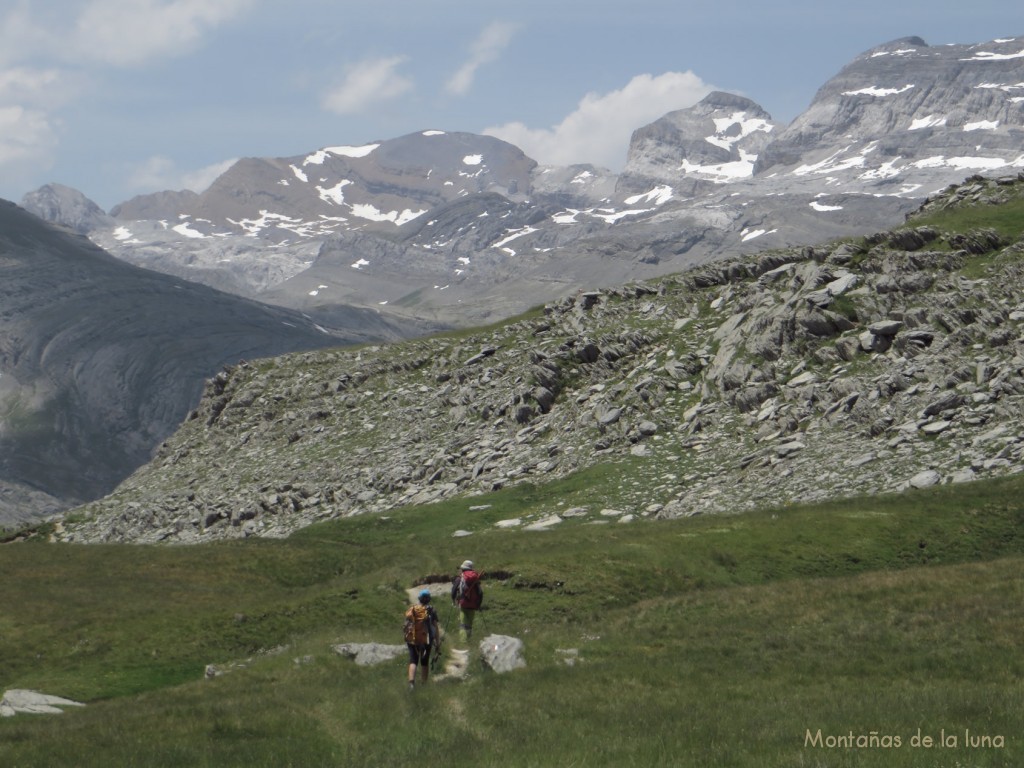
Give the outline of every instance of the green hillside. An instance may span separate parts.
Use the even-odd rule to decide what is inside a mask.
[[[0,760],[9,766],[278,766],[393,765],[421,759],[459,766],[693,765],[698,766],[1012,766],[1024,759],[1021,738],[1024,608],[1024,479],[1016,477],[917,492],[721,517],[703,517],[629,525],[580,523],[548,531],[500,530],[493,523],[549,504],[557,488],[519,486],[468,502],[318,524],[283,540],[249,540],[184,547],[54,545],[30,542],[0,547],[0,575],[11,600],[0,619],[0,655],[6,688],[30,688],[88,703],[58,716],[19,716],[0,720]],[[485,569],[487,602],[480,633],[511,634],[524,640],[527,667],[501,676],[473,665],[467,680],[440,680],[410,694],[404,687],[404,660],[363,668],[331,651],[332,643],[354,641],[399,642],[406,587],[447,572],[469,555]],[[910,744],[920,729],[923,736],[958,735],[960,745],[941,752]],[[984,747],[968,747],[964,732],[991,737]],[[202,679],[210,662],[230,671],[214,679]],[[840,746],[853,735],[876,746]],[[470,538],[452,538],[458,528],[476,531]]]

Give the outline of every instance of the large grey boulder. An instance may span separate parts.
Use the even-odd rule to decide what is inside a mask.
[[[497,673],[506,673],[526,666],[526,662],[522,655],[524,647],[523,641],[515,637],[491,634],[484,638],[480,644],[482,662],[485,667]]]

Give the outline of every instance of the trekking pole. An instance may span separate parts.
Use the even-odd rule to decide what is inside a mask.
[[[437,666],[440,662],[442,651],[442,646],[449,627],[454,608],[453,604],[449,609],[445,624],[443,629],[439,634],[434,650],[433,656],[430,664],[432,671],[436,671]]]
[[[486,622],[483,617],[485,610],[482,606],[477,612],[480,617],[481,625],[481,629],[486,633],[484,634],[489,634],[489,628]]]

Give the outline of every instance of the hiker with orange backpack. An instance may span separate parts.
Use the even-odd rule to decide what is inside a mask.
[[[453,580],[451,592],[452,605],[458,605],[460,612],[459,618],[460,624],[459,634],[463,643],[467,643],[471,636],[473,623],[476,612],[481,608],[483,599],[483,591],[480,582],[480,575],[475,571],[474,563],[470,560],[466,560],[459,566],[460,572]]]
[[[421,682],[425,684],[429,677],[431,650],[439,642],[438,621],[437,614],[431,604],[431,592],[425,588],[419,594],[417,603],[410,606],[405,613],[404,635],[409,653],[408,678],[409,691],[414,690],[416,669],[419,665],[421,672]]]

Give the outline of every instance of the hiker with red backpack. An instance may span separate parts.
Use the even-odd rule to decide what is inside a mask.
[[[460,612],[459,618],[460,624],[459,634],[463,643],[467,643],[471,635],[473,623],[476,612],[482,607],[483,592],[480,582],[480,576],[475,569],[474,564],[471,560],[466,560],[459,566],[460,572],[453,580],[451,592],[452,605],[458,605]]]
[[[419,665],[421,672],[421,682],[425,684],[429,677],[431,649],[439,643],[438,620],[436,612],[431,604],[431,592],[425,588],[419,594],[417,603],[410,606],[405,613],[404,635],[409,653],[408,686],[410,691],[414,689],[416,669]]]

